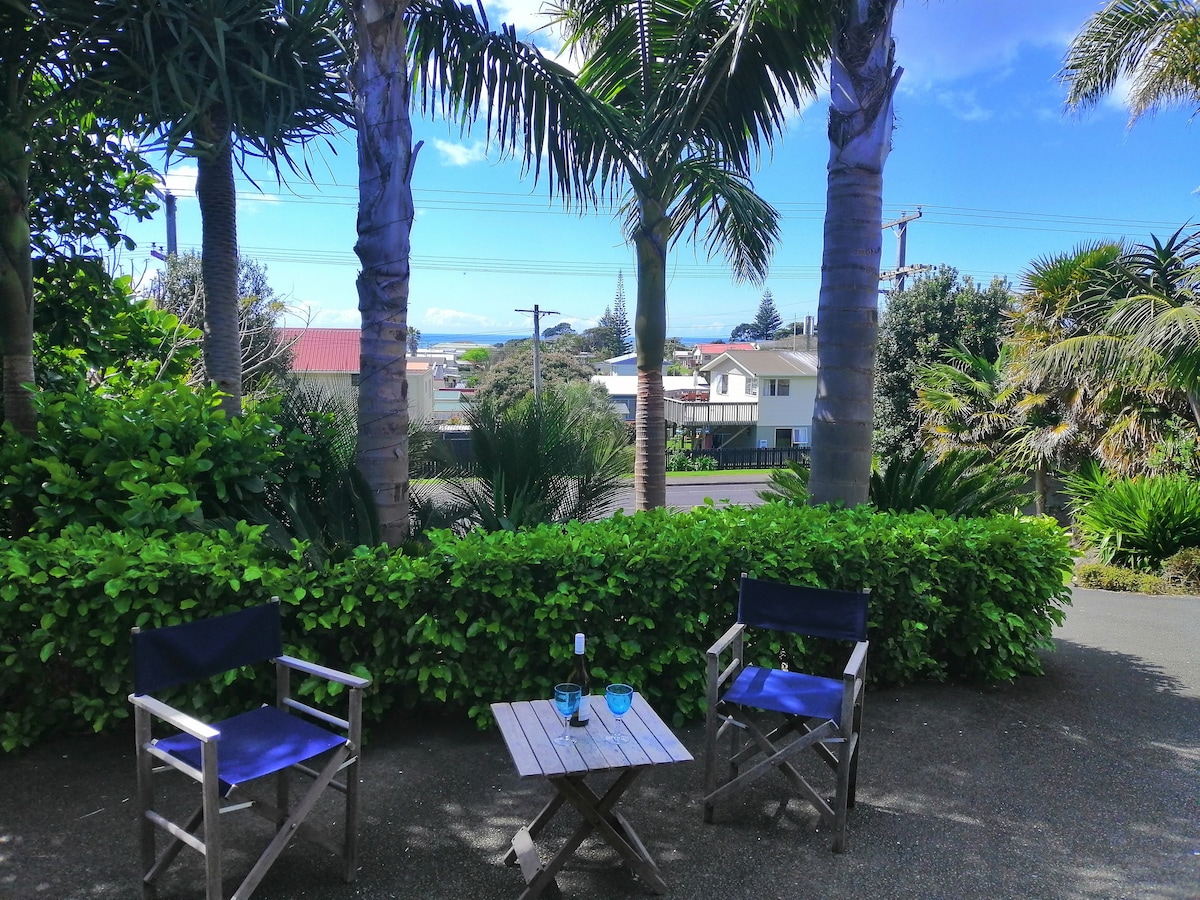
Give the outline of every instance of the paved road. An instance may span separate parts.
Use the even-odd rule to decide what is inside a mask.
[[[763,489],[769,481],[769,477],[761,474],[745,475],[723,473],[715,476],[699,476],[667,477],[667,505],[679,509],[688,509],[705,504],[706,498],[711,498],[716,504],[757,505],[762,502],[757,496],[757,492]],[[612,508],[632,512],[634,507],[631,481],[618,496]]]

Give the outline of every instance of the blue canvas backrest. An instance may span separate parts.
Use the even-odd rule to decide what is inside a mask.
[[[800,586],[760,580],[742,576],[739,600],[738,621],[749,626],[812,636],[854,641],[866,640],[869,591],[859,592]]]
[[[282,655],[282,642],[279,603],[270,603],[224,615],[172,626],[134,632],[133,637],[134,687],[137,694],[152,693],[161,689],[200,680],[235,668],[264,661]]]

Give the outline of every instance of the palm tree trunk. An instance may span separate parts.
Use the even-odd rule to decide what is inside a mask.
[[[28,198],[29,159],[22,130],[13,128],[0,129],[0,350],[3,372],[3,420],[8,421],[18,433],[33,437],[36,433],[36,415],[31,392],[24,386],[35,381],[33,361],[33,286]]]
[[[355,249],[363,268],[357,282],[361,318],[360,381],[358,400],[358,465],[378,508],[382,541],[395,547],[407,538],[409,526],[408,406],[406,372],[407,318],[410,271],[410,235],[414,217],[411,178],[420,144],[413,148],[409,105],[410,87],[405,56],[404,1],[382,0],[378,2],[356,2],[353,7],[358,56],[353,76],[359,164],[358,238]]]
[[[871,465],[873,384],[877,332],[879,271],[882,237],[882,172],[890,146],[893,123],[893,95],[901,70],[895,68],[891,24],[897,0],[850,0],[838,37],[831,69],[831,104],[829,122],[830,152],[821,285],[818,309],[818,385],[814,412],[812,466],[809,486],[812,503],[842,502],[854,506],[867,501]]]
[[[241,351],[237,281],[238,255],[236,228],[236,202],[232,160],[232,143],[228,123],[214,123],[213,133],[204,137],[213,149],[197,157],[196,193],[202,221],[202,278],[205,295],[203,355],[207,378],[224,394],[220,404],[230,417],[241,415],[242,390]]]
[[[662,374],[666,333],[666,257],[671,225],[660,202],[644,197],[640,200],[641,222],[634,241],[637,256],[638,278],[634,331],[638,376],[638,389],[635,425],[634,503],[637,510],[666,506],[666,460],[665,409]]]

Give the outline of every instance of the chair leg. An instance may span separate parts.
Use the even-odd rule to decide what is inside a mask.
[[[852,761],[856,755],[856,747],[852,735],[838,745],[838,760],[836,794],[834,801],[834,830],[831,850],[837,854],[844,851],[845,833],[848,815],[848,804],[852,774]]]
[[[853,750],[851,758],[847,801],[848,807],[853,808],[856,802],[856,785],[861,736],[862,704],[861,699],[855,708],[852,733],[850,737],[853,742]]]
[[[206,900],[223,900],[222,877],[222,848],[220,814],[220,797],[217,758],[217,744],[213,742],[204,742],[201,748],[201,757],[203,776],[202,790],[203,802],[203,819],[206,877]]]
[[[343,876],[346,883],[352,883],[357,876],[359,802],[359,794],[361,781],[362,715],[363,691],[358,688],[351,688],[348,700],[348,712],[350,751],[353,755],[352,765],[346,770],[345,778],[346,798],[346,809],[343,846],[344,870]]]
[[[155,826],[146,815],[154,806],[152,759],[145,749],[152,739],[150,714],[140,707],[135,707],[135,738],[136,744],[139,845],[142,891],[143,897],[150,898],[153,894],[153,887],[148,877],[155,864]]]
[[[706,798],[713,793],[717,786],[716,769],[717,764],[716,759],[718,741],[719,717],[716,710],[711,705],[706,714],[705,751],[704,793]],[[703,805],[703,821],[708,824],[713,823],[714,805],[706,800]]]

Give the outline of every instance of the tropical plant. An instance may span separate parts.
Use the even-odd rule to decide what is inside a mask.
[[[1109,418],[1099,455],[1110,465],[1128,472],[1162,440],[1173,419],[1190,420],[1190,429],[1200,429],[1200,231],[1185,235],[1182,228],[1164,242],[1152,236],[1151,243],[1128,248],[1103,268],[1094,270],[1092,280],[1072,310],[1071,331],[1026,358],[1027,367],[1051,377],[1088,385],[1100,396],[1102,409]]]
[[[1073,494],[1073,485],[1068,481],[1067,492],[1072,498],[1071,504],[1075,525],[1084,546],[1096,549],[1102,562],[1126,566],[1142,571],[1153,571],[1180,549],[1200,546],[1200,484],[1190,479],[1169,476],[1110,480],[1103,490],[1080,494]]]
[[[916,407],[918,383],[916,373],[921,367],[941,361],[944,350],[959,347],[994,362],[998,357],[1004,314],[1012,305],[1012,294],[1004,280],[996,278],[984,289],[968,278],[960,278],[957,269],[941,265],[936,271],[921,275],[905,289],[890,292],[880,320],[874,390],[874,448],[880,456],[907,455],[922,445],[919,412]]]
[[[1193,105],[1200,112],[1200,61],[1196,49],[1200,44],[1200,8],[1194,0],[1111,0],[1091,16],[1073,40],[1065,56],[1060,77],[1068,86],[1067,106],[1081,108],[1092,107],[1112,91],[1120,79],[1126,79],[1130,87],[1127,100],[1131,115],[1131,123],[1144,114],[1170,105]]]
[[[997,512],[1011,513],[1021,507],[1026,499],[1023,490],[1024,476],[1008,474],[998,465],[990,462],[987,452],[953,450],[937,458],[919,449],[907,457],[894,457],[871,474],[870,503],[881,511],[908,512],[924,509],[954,516],[982,516]]]
[[[442,487],[451,499],[451,519],[463,521],[487,531],[508,530],[549,522],[593,519],[606,511],[630,466],[630,451],[625,424],[608,408],[597,408],[589,391],[572,391],[549,387],[538,402],[530,395],[508,408],[486,398],[476,402],[468,415],[473,455],[471,463],[442,480]]]
[[[579,66],[575,73],[518,40],[512,27],[493,34],[469,6],[446,1],[435,18],[425,4],[412,4],[412,67],[420,79],[427,109],[442,101],[450,117],[469,119],[487,105],[486,127],[501,149],[517,154],[534,177],[543,174],[567,203],[583,203],[624,193],[625,230],[637,256],[637,297],[634,332],[639,380],[636,426],[635,501],[638,509],[665,505],[664,401],[661,375],[666,334],[666,261],[670,247],[684,235],[704,235],[707,251],[726,255],[737,278],[762,279],[777,232],[777,213],[752,191],[750,177],[753,160],[762,145],[771,143],[785,125],[787,111],[814,92],[828,53],[832,2],[739,2],[735,0],[644,0],[632,6],[622,0],[563,0],[550,6],[551,18],[566,33],[566,50]]]
[[[159,135],[168,156],[181,151],[197,163],[196,194],[202,218],[202,262],[205,297],[204,361],[207,375],[225,396],[221,403],[230,415],[240,414],[242,394],[241,346],[238,317],[236,207],[234,173],[235,152],[263,158],[280,174],[282,163],[301,173],[289,150],[350,121],[350,107],[342,82],[347,57],[338,33],[342,26],[342,5],[331,0],[214,0],[200,4],[189,0],[96,0],[78,24],[86,37],[79,59],[95,76],[96,87],[108,106],[148,135]]]
[[[997,512],[1011,512],[1023,505],[1025,498],[1022,492],[1024,478],[1004,471],[1000,466],[990,462],[988,454],[981,451],[952,450],[939,459],[918,448],[908,457],[897,456],[873,470],[871,474],[868,503],[880,511],[909,512],[923,509],[953,516],[982,516]],[[789,461],[784,468],[772,471],[769,486],[757,495],[766,502],[785,501],[797,504],[811,501],[808,487],[809,471],[799,462]]]
[[[813,416],[811,502],[818,504],[841,501],[854,506],[868,497],[872,457],[872,397],[876,341],[884,163],[890,150],[894,124],[893,97],[901,71],[895,67],[892,22],[898,0],[842,0],[840,6],[830,71],[831,99],[828,132],[831,148],[828,176],[821,287],[818,303],[819,355],[818,388]]]
[[[411,184],[419,146],[413,147],[410,113],[410,71],[406,55],[406,12],[419,4],[401,0],[350,0],[346,5],[354,41],[354,58],[350,76],[358,152],[358,239],[354,249],[362,266],[356,285],[361,316],[357,464],[371,491],[379,515],[382,541],[396,547],[407,538],[410,521],[409,422],[406,380],[411,233],[415,213]]]

